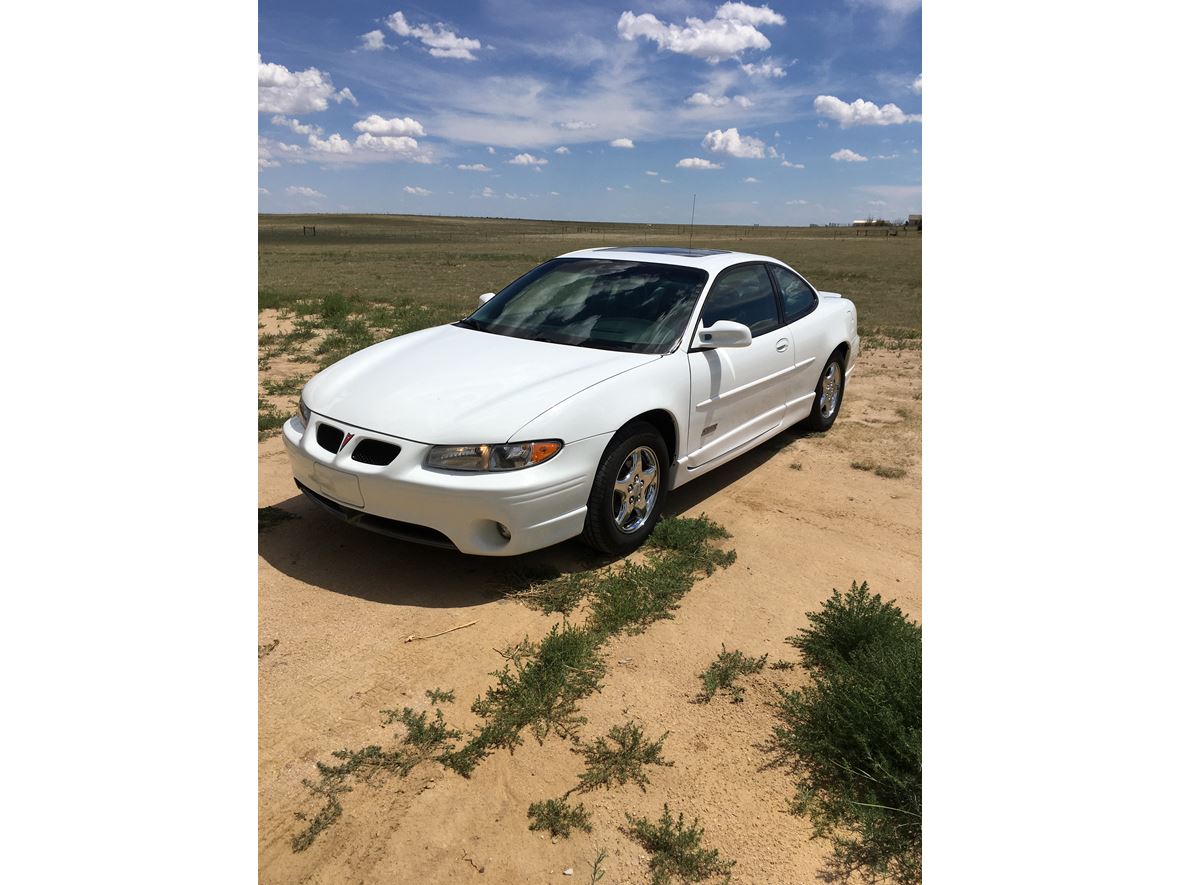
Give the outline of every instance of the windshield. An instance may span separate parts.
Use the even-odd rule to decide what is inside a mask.
[[[555,343],[652,354],[668,352],[678,342],[708,276],[704,270],[672,265],[608,259],[568,258],[550,260],[521,277],[459,324],[490,333]]]

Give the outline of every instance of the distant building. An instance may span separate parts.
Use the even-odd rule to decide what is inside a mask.
[[[906,227],[911,227],[921,231],[922,228],[922,214],[909,214],[906,224]]]

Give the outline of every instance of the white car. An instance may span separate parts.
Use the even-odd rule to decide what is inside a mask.
[[[859,350],[856,306],[838,294],[816,291],[802,276],[775,258],[727,251],[662,247],[621,247],[575,251],[541,264],[494,295],[480,296],[481,306],[464,320],[386,340],[345,358],[311,378],[302,392],[298,414],[285,423],[282,434],[298,487],[318,504],[352,524],[400,538],[485,555],[516,555],[580,536],[600,550],[621,555],[638,547],[655,526],[668,492],[714,469],[798,422],[822,432],[834,423]]]

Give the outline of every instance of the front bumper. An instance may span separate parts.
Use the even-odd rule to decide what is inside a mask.
[[[504,556],[530,552],[576,536],[583,530],[591,481],[611,434],[605,434],[565,445],[560,453],[545,463],[521,470],[490,473],[463,473],[424,467],[429,445],[369,431],[312,413],[309,428],[296,415],[283,426],[283,438],[297,485],[319,504],[340,518],[360,526],[408,540],[453,547],[467,554]],[[400,451],[387,467],[366,464],[351,458],[358,444],[368,438],[399,446]],[[321,447],[315,433],[322,422],[353,435],[335,454]],[[498,524],[509,529],[510,539],[502,537]]]

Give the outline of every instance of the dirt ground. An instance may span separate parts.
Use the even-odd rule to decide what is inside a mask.
[[[710,704],[693,704],[701,673],[722,648],[795,660],[785,642],[832,591],[860,580],[920,618],[920,504],[921,352],[872,349],[861,355],[835,428],[823,437],[799,438],[788,432],[668,496],[672,513],[708,515],[731,531],[737,562],[696,584],[675,614],[638,636],[613,639],[607,647],[608,670],[601,691],[582,704],[589,739],[632,717],[656,735],[669,732],[663,753],[675,766],[649,769],[652,783],[578,796],[592,813],[593,832],[558,841],[528,829],[527,808],[534,801],[557,797],[574,785],[583,765],[568,743],[552,735],[541,747],[529,732],[514,754],[498,750],[467,780],[435,763],[420,764],[407,778],[357,785],[343,797],[343,816],[302,853],[293,853],[290,842],[319,807],[302,784],[335,749],[394,744],[401,726],[381,727],[381,709],[428,708],[426,689],[454,689],[457,702],[443,707],[449,724],[468,730],[479,721],[469,708],[504,662],[495,649],[541,635],[562,618],[533,611],[500,593],[513,569],[549,567],[573,571],[597,562],[576,540],[511,562],[409,545],[338,523],[296,493],[280,439],[269,437],[259,445],[259,506],[275,506],[294,515],[259,534],[259,864],[262,883],[588,882],[596,851],[606,849],[604,885],[648,882],[646,852],[620,830],[627,812],[657,819],[665,802],[704,827],[704,842],[735,862],[733,883],[816,883],[830,847],[810,838],[810,824],[786,810],[793,786],[785,769],[768,767],[774,685],[796,686],[804,677],[793,671],[769,671],[746,678],[746,702],[735,705],[719,694]],[[475,620],[477,624],[432,639],[405,643],[406,636],[429,634]],[[905,469],[900,479],[877,475],[872,467]]]

